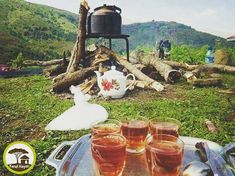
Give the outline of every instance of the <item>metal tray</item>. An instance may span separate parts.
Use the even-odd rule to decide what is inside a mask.
[[[56,170],[56,176],[92,176],[94,175],[92,167],[92,159],[90,147],[90,134],[88,134],[75,141],[68,141],[64,142],[55,149],[46,161],[47,164],[53,166]],[[219,144],[204,139],[188,137],[181,136],[180,138],[184,141],[185,145],[184,152],[184,157],[183,166],[192,161],[196,160],[200,161],[200,157],[199,157],[197,149],[195,147],[196,142],[207,142],[211,150],[217,153],[221,152],[222,148]],[[124,168],[123,176],[147,176],[147,173],[144,154],[138,154],[140,155],[132,154],[127,154],[126,163],[125,170]],[[71,146],[62,159],[58,159],[58,156],[61,152],[66,146]]]

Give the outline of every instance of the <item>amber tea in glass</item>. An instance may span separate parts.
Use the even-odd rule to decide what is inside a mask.
[[[149,125],[149,127],[151,135],[158,134],[165,134],[172,135],[176,137],[180,136],[179,135],[180,122],[178,120],[171,118],[158,118],[150,120]]]
[[[144,151],[145,147],[145,140],[148,134],[148,122],[144,119],[140,119],[142,120],[134,120],[123,122],[121,128],[122,134],[127,140],[127,151],[131,153],[140,153]]]
[[[157,134],[147,138],[146,147],[146,160],[149,173],[150,176],[180,176],[182,172],[182,168],[183,154],[184,145],[182,141],[178,138],[174,136],[170,135],[165,135]]]
[[[92,126],[92,135],[103,134],[113,134],[117,133],[116,134],[120,133],[121,129],[121,122],[117,121],[119,120],[111,119],[107,119],[106,121],[102,122],[99,123]]]
[[[126,139],[122,136],[119,134],[109,134],[105,135],[97,135],[92,137],[91,146],[92,153],[93,163],[95,174],[97,176],[121,176],[125,165],[126,153]]]

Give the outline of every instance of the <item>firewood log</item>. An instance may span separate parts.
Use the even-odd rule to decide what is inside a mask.
[[[160,91],[164,90],[164,86],[158,82],[150,78],[146,75],[144,74],[139,70],[132,64],[128,62],[128,61],[117,55],[111,50],[103,46],[101,46],[100,49],[100,53],[106,53],[108,58],[109,57],[110,57],[116,60],[122,65],[130,72],[136,76],[139,80],[144,81],[153,89],[157,90],[155,91]]]
[[[95,66],[98,65],[103,62],[109,60],[109,58],[104,55],[100,54],[97,54],[95,57],[94,61],[91,63],[91,66]]]
[[[140,50],[136,50],[136,51],[131,53],[131,57],[135,58],[141,63],[148,66],[149,65],[153,66],[160,74],[165,80],[167,82],[173,83],[179,79],[180,79],[181,75],[181,73],[177,70],[174,69],[170,66],[161,61],[161,60],[157,58],[153,55],[152,54],[146,53]]]
[[[31,60],[25,60],[24,63],[25,66],[48,66],[62,64],[64,61],[64,59],[58,59],[54,60],[47,61]],[[69,58],[66,58],[67,63],[69,60]]]
[[[89,8],[88,4],[86,0],[82,0],[80,4],[79,16],[79,20],[78,35],[76,44],[74,47],[74,52],[73,57],[71,57],[70,65],[69,63],[69,68],[67,69],[67,73],[71,73],[77,70],[79,65],[80,61],[85,61],[85,45],[86,27],[86,21]]]
[[[149,86],[149,83],[145,81],[135,80],[128,80],[127,83],[127,85],[131,85],[135,86],[139,88],[146,89],[153,89],[153,86],[152,88],[150,84]],[[132,89],[134,88],[129,88]]]
[[[73,53],[71,55],[69,64],[67,68],[66,73],[67,73],[71,72],[69,71],[72,70],[72,65],[73,67],[76,58],[78,47],[78,39],[75,43],[75,44],[71,53]]]
[[[230,73],[231,74],[235,75],[235,67],[226,65],[214,64],[207,64],[202,66],[206,69],[214,69],[218,70],[218,72]]]
[[[96,77],[92,77],[91,79],[86,81],[79,85],[80,88],[83,93],[86,94],[94,87],[94,84],[95,86],[97,82],[97,78]]]
[[[189,72],[185,72],[183,75],[183,79],[184,77],[186,79],[188,83],[193,83],[197,78],[194,74],[193,72],[187,71]]]
[[[63,73],[66,72],[67,65],[61,64],[57,65],[53,65],[45,69],[44,70],[43,72],[45,76],[50,77],[58,75]]]
[[[222,80],[218,78],[209,78],[207,79],[197,79],[193,81],[193,85],[196,86],[202,87],[205,86],[220,86],[222,84]]]
[[[87,78],[93,75],[94,75],[94,71],[98,69],[98,66],[94,66],[96,67],[92,67],[86,68],[76,71],[75,72],[63,75],[64,76],[63,79],[60,80],[56,82],[55,81],[52,87],[54,88],[52,88],[55,93],[60,93],[64,91],[68,90],[71,85],[78,85],[82,81]]]
[[[187,69],[185,70],[191,71],[197,68],[199,66],[197,65],[190,65],[186,63],[182,63],[173,61],[162,61],[166,64],[169,65],[174,68],[175,68],[179,69],[177,68]]]
[[[206,64],[204,65],[199,65],[197,69],[196,67],[196,69],[192,71],[196,76],[200,75],[201,72],[206,72],[215,73],[219,72],[232,74],[235,75],[235,67],[226,65],[212,64]]]

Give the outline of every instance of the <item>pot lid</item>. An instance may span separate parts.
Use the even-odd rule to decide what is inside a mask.
[[[121,13],[121,9],[118,7],[104,4],[103,6],[98,7],[94,9],[94,14],[92,15],[96,15],[106,13],[117,13],[117,11],[120,15]]]
[[[111,70],[108,71],[104,73],[104,76],[124,76],[122,72],[116,70],[116,66],[111,66]]]

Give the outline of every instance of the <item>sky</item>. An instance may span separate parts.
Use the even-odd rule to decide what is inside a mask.
[[[194,28],[197,30],[214,34],[226,38],[232,35],[235,35],[235,0],[87,0],[89,4],[90,8],[90,13],[95,8],[104,4],[111,5],[116,5],[122,9],[122,14],[123,24],[128,24],[138,22],[145,22],[154,20],[157,21],[173,21],[185,24]],[[73,12],[77,14],[79,10],[80,0],[25,0],[34,3],[42,4]]]

